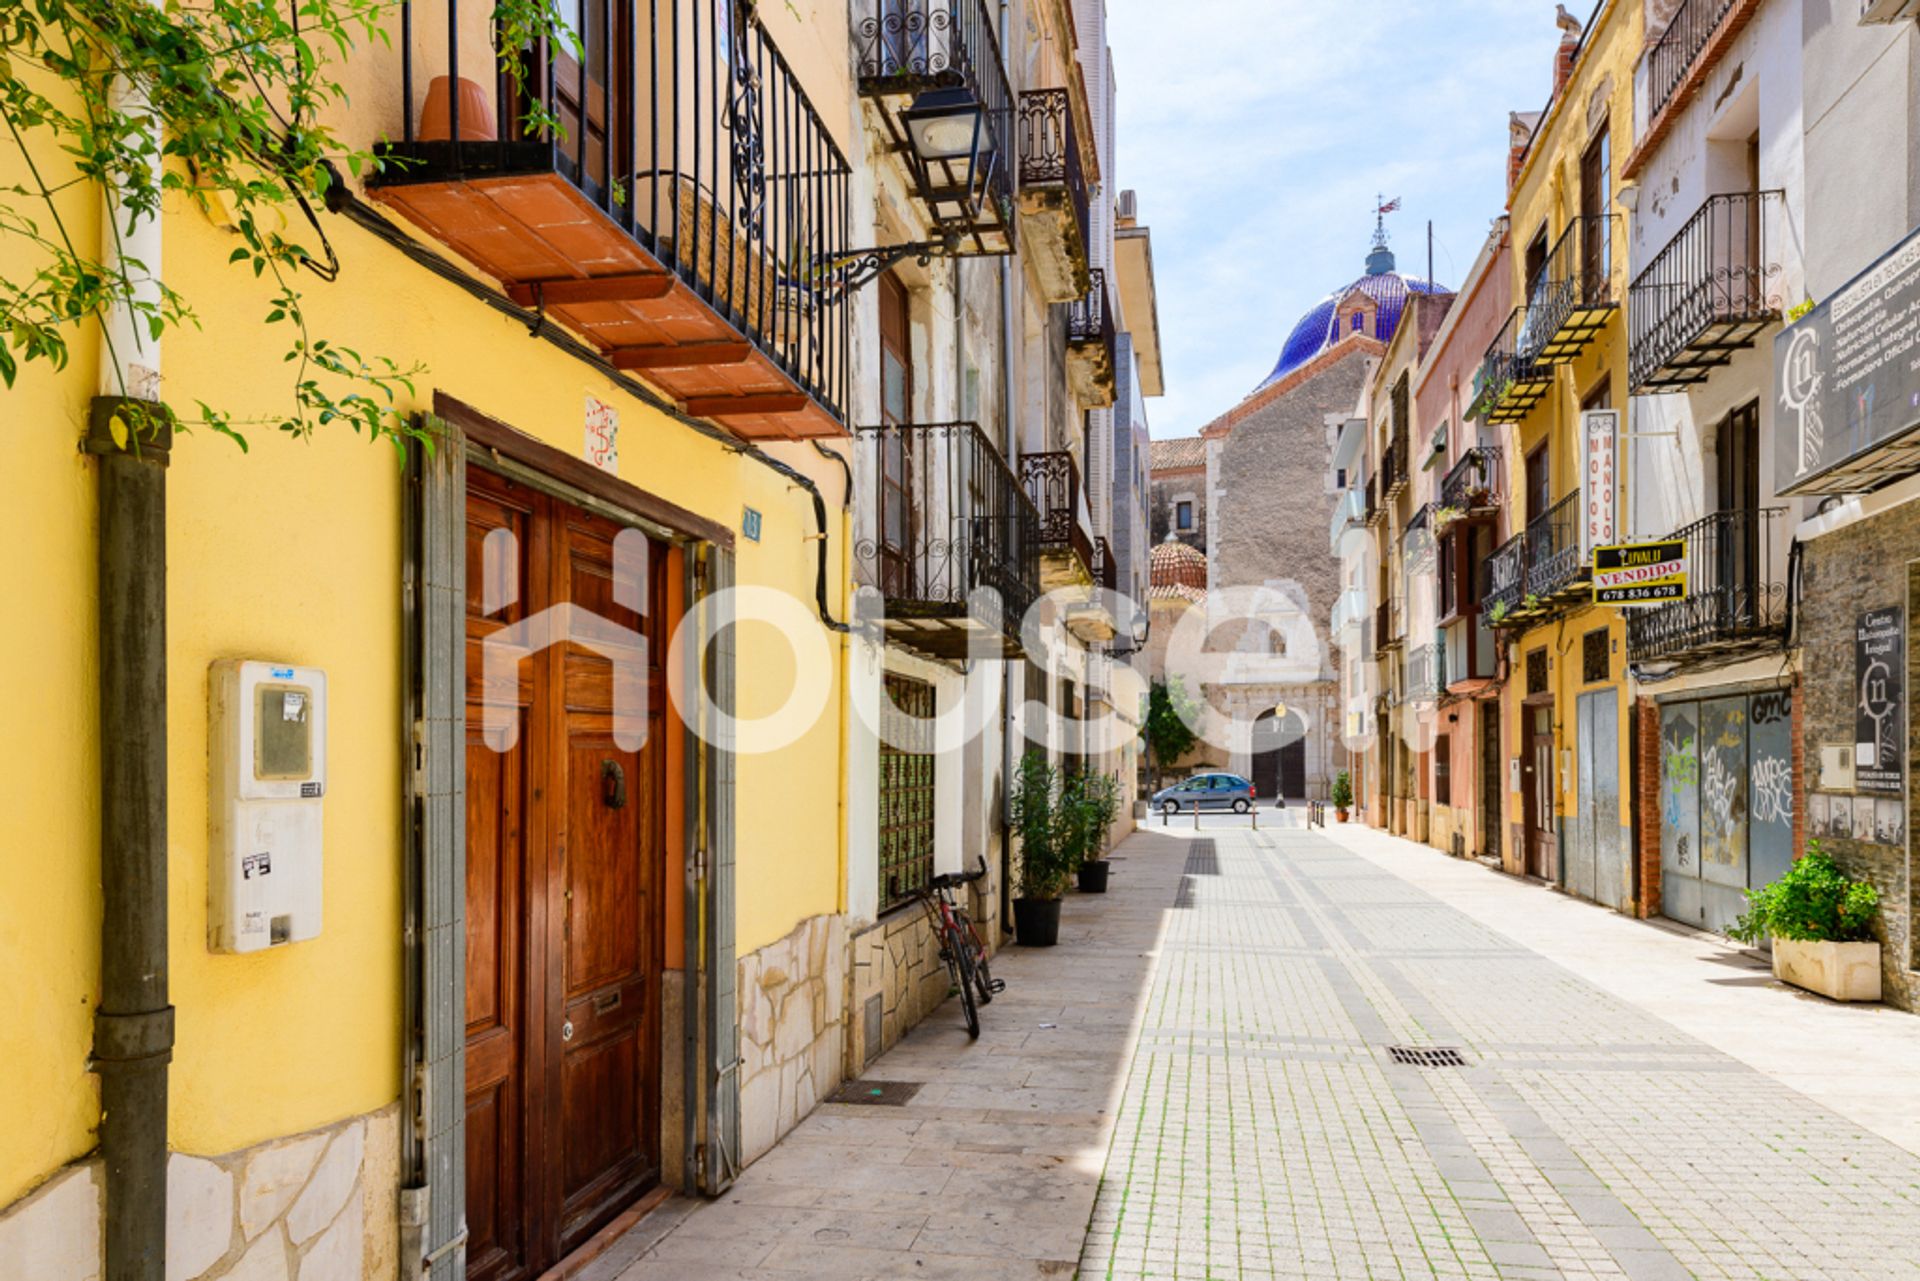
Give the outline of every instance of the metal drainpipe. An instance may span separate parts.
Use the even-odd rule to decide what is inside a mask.
[[[99,707],[102,913],[101,924],[101,996],[95,1019],[92,1068],[101,1078],[100,1148],[105,1169],[105,1260],[107,1281],[161,1281],[165,1266],[168,1066],[174,1041],[174,1014],[168,994],[168,941],[165,486],[172,430],[163,422],[146,438],[123,434],[127,445],[115,445],[110,420],[125,401],[96,398],[85,449],[98,457]]]
[[[1012,844],[1007,815],[1012,776],[1012,735],[1016,714],[1014,703],[1014,676],[1019,660],[1001,662],[1003,715],[1000,824],[1001,828],[1000,925],[1002,936],[1011,935],[1012,905]],[[1013,415],[1013,280],[1007,257],[999,257],[1001,328],[1000,377],[1003,427],[1008,463],[1018,478],[1021,452]],[[999,46],[1004,50],[1010,47],[1010,0],[1001,0],[999,8]]]
[[[168,987],[167,695],[165,488],[173,430],[158,397],[161,347],[129,305],[110,307],[100,319],[99,384],[82,450],[97,457],[101,927],[100,986],[90,1065],[101,1085],[100,1151],[104,1168],[104,1256],[106,1281],[161,1281],[166,1268],[168,1067],[175,1036]],[[103,260],[112,266],[122,254],[144,266],[135,292],[156,301],[162,265],[162,227],[158,212],[130,225],[111,185],[102,196]],[[123,76],[110,87],[117,107],[144,113],[145,86]],[[148,159],[157,186],[159,148]]]

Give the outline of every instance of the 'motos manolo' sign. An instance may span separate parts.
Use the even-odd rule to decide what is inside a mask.
[[[1687,595],[1686,545],[1684,540],[1674,540],[1595,547],[1592,576],[1593,596],[1595,604],[1625,604],[1648,603],[1681,599]]]
[[[1920,232],[1916,232],[1796,323],[1775,337],[1776,380],[1782,413],[1776,432],[1776,471],[1784,494],[1860,492],[1920,469],[1920,313]]]

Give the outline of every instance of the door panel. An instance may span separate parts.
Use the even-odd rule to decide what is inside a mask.
[[[1579,706],[1581,769],[1579,782],[1582,835],[1587,848],[1583,856],[1591,881],[1590,898],[1609,907],[1623,911],[1631,898],[1631,879],[1626,854],[1627,844],[1620,818],[1618,708],[1615,692],[1608,690],[1582,695]]]
[[[1705,927],[1723,933],[1745,910],[1744,892],[1748,885],[1747,858],[1747,763],[1746,698],[1717,699],[1700,704],[1700,776],[1701,870]]]
[[[469,1275],[484,1281],[513,1281],[545,1272],[659,1179],[659,988],[664,959],[660,879],[664,869],[663,725],[657,642],[638,663],[649,710],[646,743],[632,750],[615,743],[616,657],[641,659],[639,644],[607,653],[565,640],[519,662],[517,674],[486,680],[481,641],[502,627],[568,602],[643,636],[664,616],[663,548],[647,544],[649,608],[645,616],[615,601],[613,544],[620,527],[477,468],[469,473],[467,831],[467,1060]],[[514,534],[512,557],[495,557],[493,598],[516,595],[514,605],[485,617],[484,535],[500,528]],[[486,719],[505,708],[520,731],[511,749],[497,753],[486,743]]]
[[[1784,691],[1751,697],[1749,745],[1750,764],[1749,825],[1749,884],[1752,889],[1767,886],[1786,872],[1793,860],[1794,791],[1792,781],[1792,693]]]
[[[1523,795],[1525,803],[1525,828],[1527,844],[1527,874],[1543,880],[1557,880],[1559,876],[1558,844],[1555,812],[1556,778],[1554,738],[1551,727],[1551,706],[1535,706],[1522,709],[1529,726],[1528,750],[1523,762]]]

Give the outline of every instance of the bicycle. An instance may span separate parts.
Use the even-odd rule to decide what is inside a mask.
[[[953,873],[933,876],[919,895],[939,943],[940,956],[958,990],[970,1039],[980,1036],[979,1006],[991,1003],[992,996],[1004,990],[1005,982],[991,978],[985,944],[966,910],[955,901],[953,891],[986,877],[987,867],[984,858],[973,873]]]

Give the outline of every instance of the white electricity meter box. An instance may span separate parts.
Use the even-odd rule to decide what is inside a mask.
[[[224,660],[214,663],[210,681],[210,790],[209,947],[216,952],[249,953],[312,938],[322,930],[323,806],[326,787],[327,686],[322,670],[255,661]]]

